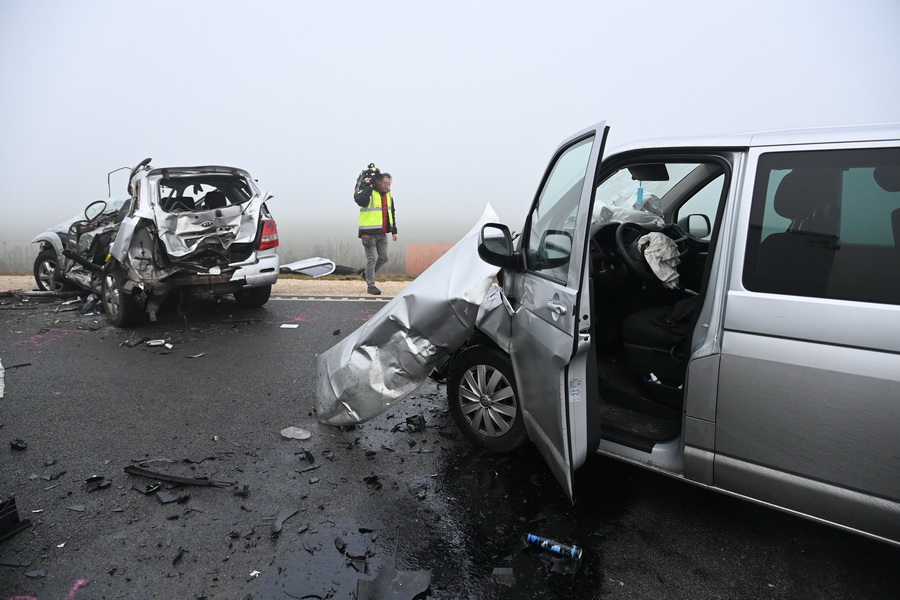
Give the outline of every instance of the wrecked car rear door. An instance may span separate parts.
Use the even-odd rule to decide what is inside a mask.
[[[607,130],[603,122],[572,138],[560,147],[546,173],[526,223],[520,246],[524,269],[504,271],[506,293],[514,302],[511,330],[511,356],[521,398],[526,431],[571,499],[573,491],[573,473],[596,447],[589,447],[597,437],[591,429],[600,426],[588,416],[587,358],[590,348],[590,293],[581,283],[586,282],[586,250],[589,232],[594,173],[601,157]]]

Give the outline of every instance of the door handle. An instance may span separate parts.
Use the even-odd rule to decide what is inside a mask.
[[[547,302],[547,306],[550,311],[559,315],[564,315],[567,313],[567,309],[565,305],[555,300],[551,300]]]

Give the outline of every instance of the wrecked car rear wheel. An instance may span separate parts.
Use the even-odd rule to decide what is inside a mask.
[[[56,250],[49,248],[40,252],[36,258],[33,271],[36,284],[39,290],[56,292],[72,288],[66,282],[57,278],[58,266]]]
[[[474,348],[464,352],[453,361],[447,379],[447,385],[451,414],[464,435],[476,444],[493,452],[511,452],[522,446],[527,439],[511,363],[505,354],[493,348]]]
[[[132,324],[138,319],[142,311],[134,297],[125,290],[124,286],[126,279],[124,274],[118,266],[108,265],[103,274],[102,292],[104,309],[110,322],[115,326],[122,327]]]
[[[272,285],[246,289],[235,292],[234,295],[236,301],[241,307],[250,308],[256,308],[265,305],[269,299],[272,291]]]

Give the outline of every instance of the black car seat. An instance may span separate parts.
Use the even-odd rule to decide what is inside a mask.
[[[785,232],[768,234],[760,244],[754,279],[758,289],[773,293],[808,296],[824,296],[828,286],[836,251],[839,246],[838,230],[840,181],[841,171],[827,169],[795,169],[784,177],[777,188],[774,200],[774,208],[777,214],[791,221]]]
[[[227,203],[227,197],[222,191],[215,190],[207,193],[204,197],[203,201],[207,209],[216,209],[225,207]]]
[[[652,374],[659,382],[675,389],[684,382],[687,357],[689,353],[689,335],[693,327],[694,318],[701,303],[701,296],[690,296],[671,306],[656,306],[643,309],[628,315],[622,322],[622,336],[626,359],[631,369],[646,379]],[[673,399],[674,404],[680,402],[679,397]]]

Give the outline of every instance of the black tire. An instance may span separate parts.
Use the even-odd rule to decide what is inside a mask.
[[[126,278],[119,265],[109,264],[104,270],[102,284],[102,301],[107,317],[111,324],[117,327],[126,327],[138,321],[143,311],[135,298],[124,289]]]
[[[245,308],[257,308],[266,304],[270,297],[272,289],[272,285],[245,289],[233,293],[237,304]]]
[[[451,413],[457,425],[466,437],[477,445],[493,452],[506,453],[515,451],[528,440],[511,363],[507,355],[497,349],[485,347],[476,347],[465,351],[453,360],[447,378],[447,387]]]
[[[56,292],[74,288],[72,285],[58,278],[58,269],[59,271],[58,258],[56,252],[53,248],[46,248],[38,254],[35,260],[33,268],[33,273],[38,290]]]

